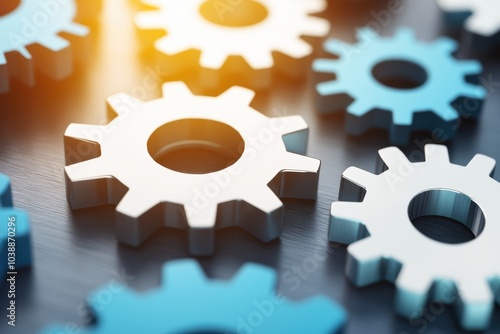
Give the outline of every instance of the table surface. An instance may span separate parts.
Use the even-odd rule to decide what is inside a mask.
[[[3,319],[0,323],[0,333],[33,333],[53,322],[74,322],[83,325],[87,322],[79,311],[88,293],[106,283],[123,270],[132,278],[128,283],[131,288],[141,292],[159,285],[161,267],[166,261],[188,257],[185,232],[166,228],[159,231],[141,247],[135,248],[118,243],[114,234],[114,208],[110,206],[71,211],[65,199],[63,134],[69,123],[106,124],[105,102],[107,96],[119,92],[136,93],[144,80],[154,68],[149,59],[139,52],[138,41],[132,22],[134,13],[141,8],[131,1],[110,0],[105,3],[102,17],[94,27],[92,50],[86,63],[77,67],[73,76],[57,83],[38,74],[36,87],[30,88],[14,82],[11,92],[0,96],[0,171],[11,176],[16,207],[25,209],[32,219],[33,267],[19,273],[17,285],[17,327],[13,330]],[[343,113],[321,116],[314,109],[313,79],[310,74],[307,80],[288,80],[277,77],[272,89],[257,94],[252,106],[269,116],[276,109],[303,116],[310,127],[308,155],[322,160],[318,197],[317,201],[285,200],[285,228],[281,238],[268,244],[259,242],[239,229],[231,228],[217,231],[215,256],[199,259],[207,274],[214,278],[230,278],[245,262],[254,262],[276,268],[279,276],[278,287],[288,298],[299,300],[317,294],[325,294],[342,305],[349,313],[349,320],[344,333],[441,333],[460,332],[451,307],[444,310],[436,309],[420,322],[412,323],[396,316],[393,307],[395,288],[389,283],[381,283],[359,289],[350,284],[345,275],[346,247],[329,243],[327,237],[330,204],[337,199],[341,173],[350,165],[374,172],[378,149],[390,146],[386,132],[376,130],[359,137],[348,136],[343,127]],[[500,114],[500,93],[494,90],[487,99],[480,120],[464,122],[454,142],[448,143],[451,161],[464,165],[478,152],[500,161]],[[420,39],[430,40],[443,33],[441,17],[433,0],[404,1],[402,13],[394,15],[382,33],[390,35],[395,28],[403,25],[415,28]],[[372,11],[387,8],[385,1],[369,2],[330,1],[328,11],[321,16],[329,17],[332,23],[331,36],[354,41],[354,28],[373,20]],[[293,284],[288,280],[295,267],[307,262],[317,251],[328,255],[324,261],[317,261],[314,270]],[[485,66],[484,75],[500,81],[500,63],[491,55],[479,57]],[[412,137],[412,144],[404,149],[406,153],[423,150],[419,143],[425,141],[429,134],[421,133]],[[160,96],[160,82],[152,90],[142,91],[141,99],[150,100]],[[500,329],[500,314],[497,307],[489,333],[498,333]],[[420,224],[438,230],[445,222],[425,218]],[[0,306],[7,303],[7,290],[4,284],[0,289]],[[186,80],[194,92],[201,92],[195,80],[187,75]],[[169,76],[167,80],[177,80],[181,77]],[[457,229],[456,234],[466,233]]]

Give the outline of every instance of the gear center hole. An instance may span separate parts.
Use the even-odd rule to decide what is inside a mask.
[[[427,80],[428,76],[426,70],[421,66],[413,62],[395,59],[381,62],[375,65],[372,70],[373,77],[380,83],[388,87],[396,89],[414,89],[423,85]]]
[[[199,10],[201,15],[210,22],[225,27],[245,27],[254,25],[265,20],[268,15],[268,11],[266,7],[258,1],[250,0],[208,0],[202,4]]]
[[[233,128],[226,124],[208,119],[184,119],[166,123],[153,132],[148,141],[147,145],[150,156],[159,164],[168,169],[183,173],[192,174],[205,174],[220,171],[235,163],[241,156],[244,150],[245,144],[243,139],[239,133]]]
[[[435,189],[420,193],[410,202],[408,210],[409,217],[414,227],[420,232],[429,238],[439,242],[450,244],[458,244],[468,242],[473,240],[480,235],[484,228],[485,222],[484,215],[481,209],[471,198],[464,194],[456,191],[444,189]]]
[[[22,0],[1,0],[0,5],[0,17],[4,16],[11,13],[12,12],[19,6]]]

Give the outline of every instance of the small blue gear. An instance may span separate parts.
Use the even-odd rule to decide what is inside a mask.
[[[319,83],[316,87],[319,111],[326,112],[347,109],[346,126],[347,132],[354,135],[360,135],[370,128],[389,129],[391,143],[398,145],[407,145],[412,131],[435,131],[439,137],[448,140],[453,137],[461,118],[474,118],[479,115],[486,92],[484,88],[469,82],[483,70],[481,64],[476,61],[458,61],[451,55],[457,48],[456,42],[447,38],[440,38],[432,43],[417,40],[412,30],[407,28],[399,28],[392,38],[379,36],[373,29],[364,28],[357,31],[359,43],[352,45],[333,39],[327,41],[324,46],[325,50],[340,57],[336,59],[318,59],[313,62],[313,69],[317,72],[332,73],[337,77],[333,80]],[[395,76],[403,77],[420,81],[420,86],[411,88],[396,88],[383,84],[379,80]]]
[[[346,312],[325,297],[316,297],[301,303],[292,303],[276,295],[274,288],[276,284],[276,273],[269,268],[254,264],[245,264],[231,281],[208,280],[198,263],[193,260],[178,260],[165,265],[163,269],[164,285],[157,290],[139,295],[123,287],[113,286],[114,295],[110,288],[96,291],[89,299],[89,305],[98,317],[95,327],[79,333],[105,334],[149,333],[147,334],[184,333],[198,331],[241,333],[286,333],[290,334],[297,333],[337,333],[346,321]],[[47,334],[64,333],[64,326],[54,326],[42,332]]]
[[[15,272],[20,269],[30,266],[31,262],[31,253],[30,230],[28,215],[23,211],[18,210],[13,208],[13,202],[10,181],[7,176],[0,174],[0,223],[2,227],[0,229],[0,279],[4,280],[4,276],[6,272]],[[9,250],[9,237],[15,240],[15,265],[12,267],[9,266],[8,258]],[[11,222],[10,227],[8,222]],[[13,231],[16,235],[12,234]]]

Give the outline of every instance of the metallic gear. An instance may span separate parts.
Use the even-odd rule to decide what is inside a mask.
[[[221,24],[212,23],[202,15],[201,7],[207,0],[142,0],[146,4],[160,9],[139,13],[136,18],[136,25],[144,34],[143,39],[147,41],[158,37],[157,30],[165,31],[168,35],[155,41],[155,47],[163,57],[161,61],[173,70],[188,66],[196,66],[186,51],[201,52],[194,55],[195,59],[199,56],[200,73],[199,80],[206,86],[217,86],[223,74],[238,74],[237,78],[253,88],[269,87],[272,67],[280,66],[277,69],[288,75],[297,76],[305,74],[309,65],[300,62],[307,62],[313,51],[311,46],[299,37],[306,35],[322,37],[328,34],[330,25],[327,20],[308,15],[323,11],[328,3],[323,0],[258,0],[257,2],[265,7],[268,15],[258,23],[242,26],[226,26],[223,19]],[[213,0],[213,5],[220,15],[228,15],[250,0],[229,1]],[[273,52],[278,52],[274,60]]]
[[[96,291],[89,299],[89,304],[97,316],[98,320],[94,328],[82,331],[87,334],[134,333],[187,333],[202,331],[233,333],[260,333],[264,334],[287,333],[293,334],[304,333],[337,333],[346,321],[346,313],[341,307],[324,297],[316,297],[300,303],[292,303],[283,298],[274,289],[276,285],[276,275],[274,271],[266,267],[254,264],[245,264],[230,282],[207,279],[198,263],[193,260],[177,260],[165,265],[163,271],[164,281],[161,288],[153,292],[139,295],[123,286],[113,286],[113,296],[103,309],[102,298],[110,294],[109,288]],[[46,329],[43,333],[62,333],[65,326],[54,326]]]
[[[500,262],[494,260],[495,255],[500,253],[500,230],[498,198],[500,184],[491,177],[496,161],[484,155],[476,155],[465,167],[449,163],[447,147],[439,145],[425,145],[425,162],[411,163],[399,149],[390,147],[379,151],[383,173],[377,176],[351,166],[342,174],[339,201],[332,204],[329,240],[349,245],[346,273],[356,286],[365,286],[384,279],[395,283],[397,289],[396,308],[400,315],[407,317],[417,317],[429,299],[454,305],[461,325],[465,330],[487,329],[493,311],[495,294],[498,302],[500,298]],[[438,242],[420,233],[412,224],[411,220],[422,216],[439,216],[453,219],[467,225],[476,237],[473,241],[458,244],[450,244]]]
[[[76,14],[75,0],[66,1],[62,4],[57,1],[22,0],[17,8],[5,15],[0,17],[0,93],[7,92],[9,88],[9,78],[15,78],[30,86],[34,85],[34,68],[57,81],[70,75],[73,70],[73,56],[81,59],[85,56],[84,47],[84,39],[89,35],[89,29],[73,21]],[[72,34],[71,41],[59,36],[60,32]]]
[[[268,118],[248,106],[255,92],[239,87],[232,87],[218,97],[194,96],[183,83],[170,83],[163,86],[164,98],[149,102],[140,102],[125,94],[115,95],[108,100],[112,112],[119,116],[106,126],[71,124],[65,134],[66,156],[81,149],[79,145],[91,142],[99,144],[93,159],[66,166],[66,182],[69,205],[74,209],[106,204],[118,204],[117,231],[119,240],[130,245],[138,246],[163,225],[168,227],[189,229],[189,247],[192,253],[205,256],[213,252],[215,228],[239,226],[262,241],[270,241],[280,236],[283,226],[283,204],[277,197],[316,199],[320,161],[299,155],[306,153],[308,128],[301,116]],[[175,171],[156,162],[155,158],[170,150],[196,144],[229,152],[234,159],[230,166],[210,173],[196,174]]]
[[[480,74],[482,67],[478,61],[457,61],[450,56],[456,49],[456,43],[447,38],[441,38],[431,44],[416,40],[413,31],[408,29],[399,29],[392,38],[378,36],[372,29],[360,29],[358,33],[359,44],[349,45],[338,40],[329,40],[325,44],[326,51],[338,55],[340,59],[319,59],[313,62],[313,69],[318,72],[332,73],[336,75],[336,79],[320,83],[316,87],[318,95],[318,109],[322,112],[345,110],[347,105],[346,129],[350,134],[360,135],[371,127],[389,129],[391,144],[404,145],[408,143],[412,131],[441,129],[443,138],[450,139],[455,133],[460,117],[478,117],[486,91],[479,86],[466,82],[466,77]],[[382,84],[379,80],[401,76],[421,82],[420,86],[408,89],[395,88]]]
[[[445,20],[452,26],[463,26],[467,32],[467,42],[474,51],[481,51],[486,50],[493,45],[497,45],[500,41],[500,17],[498,14],[500,11],[500,3],[495,0],[437,0],[438,4],[444,14]]]
[[[27,214],[23,211],[18,210],[13,208],[13,202],[10,181],[7,176],[0,174],[0,221],[2,225],[0,229],[0,278],[3,283],[5,272],[15,272],[18,270],[31,266],[31,246],[29,220]],[[15,246],[15,264],[11,266],[8,261],[12,250],[8,249]],[[12,239],[14,239],[14,245],[12,245]]]

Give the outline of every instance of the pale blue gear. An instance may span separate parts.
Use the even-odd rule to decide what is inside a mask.
[[[82,330],[82,334],[146,333],[150,334],[189,333],[202,330],[212,332],[270,334],[282,333],[293,334],[337,333],[346,321],[346,314],[344,310],[325,297],[316,297],[300,303],[280,299],[281,303],[269,302],[275,298],[276,274],[272,269],[254,264],[245,264],[231,281],[212,280],[207,278],[199,264],[193,260],[179,260],[168,263],[163,269],[163,284],[159,289],[143,294],[137,294],[124,287],[113,287],[113,291],[119,291],[109,296],[111,288],[99,290],[89,298],[89,305],[97,316],[96,324],[92,329]],[[42,331],[46,334],[64,333],[64,326],[55,326]],[[258,303],[267,310],[259,311]]]
[[[35,85],[34,72],[35,68],[52,78],[58,80],[65,78],[73,72],[73,59],[82,57],[78,49],[67,39],[58,35],[62,33],[68,33],[80,39],[86,38],[89,34],[89,28],[74,22],[77,10],[75,0],[57,1],[21,0],[18,6],[12,11],[0,17],[0,93],[9,92],[9,78],[15,78],[30,86]],[[37,45],[44,48],[33,47]]]
[[[340,57],[336,59],[316,59],[312,65],[315,71],[335,74],[335,80],[319,83],[316,87],[318,98],[318,109],[322,112],[345,110],[347,105],[346,129],[349,134],[360,135],[370,128],[389,129],[391,143],[398,145],[407,145],[412,131],[428,131],[439,130],[439,136],[447,140],[452,138],[456,131],[457,124],[461,116],[456,108],[462,108],[463,118],[474,118],[478,116],[486,93],[485,89],[468,81],[479,75],[482,70],[481,63],[471,60],[463,61],[455,59],[452,54],[457,48],[457,43],[448,38],[440,38],[431,43],[417,40],[412,30],[407,28],[399,28],[392,37],[381,37],[368,27],[357,31],[358,43],[351,45],[335,39],[328,40],[324,46],[325,50]],[[377,64],[387,61],[394,61],[388,72],[381,75],[392,75],[403,72],[408,69],[398,67],[397,61],[409,62],[420,66],[427,73],[423,84],[415,88],[406,89],[392,88],[379,82],[371,72]],[[419,74],[414,72],[402,74],[410,78]],[[354,100],[350,105],[350,98]]]
[[[4,282],[5,272],[15,272],[20,269],[21,269],[31,266],[31,252],[30,229],[29,220],[27,215],[24,211],[18,210],[13,208],[13,202],[10,181],[8,177],[0,173],[0,245],[0,278],[2,283]],[[15,268],[8,268],[8,224],[11,217],[15,218],[15,244],[16,249]]]

